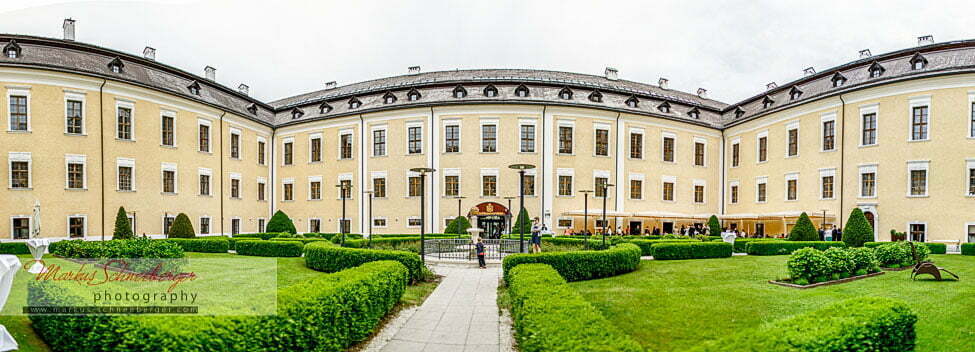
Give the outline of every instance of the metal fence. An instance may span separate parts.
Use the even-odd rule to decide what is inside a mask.
[[[425,249],[425,255],[431,258],[461,260],[477,260],[475,245],[470,239],[431,239],[425,241],[424,245]],[[483,239],[483,243],[485,248],[485,256],[487,260],[501,260],[505,255],[519,252],[521,247],[518,240],[508,239]],[[525,252],[530,246],[527,240],[524,244]]]

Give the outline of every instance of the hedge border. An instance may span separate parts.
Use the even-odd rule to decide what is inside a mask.
[[[732,256],[733,247],[732,244],[723,242],[698,242],[694,243],[661,243],[654,246],[654,260],[661,260],[698,259],[717,258],[727,258]]]
[[[840,241],[783,241],[762,241],[750,242],[746,247],[748,255],[757,255],[761,256],[774,255],[785,255],[790,254],[796,250],[802,248],[813,248],[823,250],[832,247],[846,247],[845,243]]]
[[[975,256],[975,243],[965,243],[961,244],[961,253],[962,255]]]
[[[247,240],[236,242],[236,251],[238,255],[271,257],[299,257],[302,255],[304,244],[294,241],[278,241]]]
[[[203,238],[198,237],[196,238],[173,238],[158,240],[161,241],[166,241],[177,244],[185,252],[208,253],[227,253],[230,248],[230,242],[225,237]]]
[[[531,254],[519,253],[506,256],[501,263],[506,282],[512,269],[519,265],[531,263],[538,263],[549,264],[568,281],[578,281],[611,276],[636,270],[639,264],[642,251],[636,244],[624,243],[606,250],[591,251],[547,252]]]
[[[349,248],[342,247],[326,242],[314,242],[305,246],[304,254],[306,266],[315,270],[326,272],[335,272],[361,265],[368,262],[383,260],[393,260],[401,263],[408,269],[410,278],[413,282],[422,278],[424,265],[418,254],[404,251]]]
[[[923,244],[929,248],[931,254],[947,254],[947,244],[943,243],[917,242],[914,242],[917,244]],[[891,243],[897,243],[894,241],[882,241],[878,242],[865,242],[863,247],[875,248],[881,245]]]

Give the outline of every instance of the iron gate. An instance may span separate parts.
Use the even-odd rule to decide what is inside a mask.
[[[474,243],[469,239],[431,239],[425,241],[424,245],[425,249],[424,254],[429,257],[435,257],[439,259],[470,260],[477,260]],[[482,239],[485,249],[485,259],[490,260],[499,260],[508,254],[514,253],[518,253],[520,249],[519,240],[509,239]],[[530,246],[527,239],[524,244],[525,252]]]

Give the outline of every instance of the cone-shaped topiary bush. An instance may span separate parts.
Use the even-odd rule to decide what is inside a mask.
[[[511,233],[514,234],[531,234],[531,230],[532,224],[527,211],[525,208],[522,208],[515,223],[512,228]]]
[[[842,236],[842,240],[846,243],[848,247],[862,247],[865,242],[873,241],[874,235],[873,229],[867,220],[860,208],[854,208],[851,213],[846,226],[843,230]]]
[[[710,236],[720,236],[721,234],[721,227],[720,222],[716,216],[717,215],[712,215],[709,219],[708,221],[709,233]]]
[[[818,232],[805,212],[803,212],[800,216],[796,224],[790,232],[788,238],[791,241],[819,241],[819,237]]]
[[[471,228],[471,225],[467,218],[462,216],[459,216],[450,222],[445,230],[445,234],[467,234],[467,229]]]
[[[192,238],[196,237],[194,229],[192,224],[188,216],[184,213],[178,214],[169,230],[168,237],[171,238]]]
[[[266,232],[271,233],[278,233],[285,232],[293,234],[296,234],[297,232],[292,220],[282,211],[278,210],[272,217],[269,221],[266,227]]]
[[[119,207],[115,223],[115,226],[113,234],[113,239],[130,239],[134,238],[131,225],[124,207]]]

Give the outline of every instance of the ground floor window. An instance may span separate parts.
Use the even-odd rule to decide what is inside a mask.
[[[209,234],[210,232],[210,218],[206,217],[202,217],[201,219],[200,217],[200,234]]]
[[[265,219],[261,218],[259,219],[258,220],[258,232],[261,233],[265,232]]]
[[[73,238],[84,237],[85,235],[85,218],[78,216],[73,216],[68,218],[69,237]]]
[[[926,234],[926,224],[920,224],[917,223],[909,225],[909,232],[911,241],[921,242],[925,242]]]
[[[321,220],[319,219],[309,219],[309,232],[312,233],[320,233],[321,231]]]
[[[601,228],[607,227],[608,221],[609,220],[596,219],[595,222],[595,227],[598,228],[603,229]]]
[[[12,239],[29,239],[30,223],[30,219],[27,217],[18,217],[12,219]]]
[[[163,233],[164,235],[168,235],[175,219],[176,218],[170,215],[168,215],[164,217],[163,226]]]
[[[231,227],[232,235],[236,235],[240,233],[240,228],[241,220],[239,219],[231,219]]]
[[[377,218],[373,219],[373,226],[376,227],[386,227],[387,225],[387,220],[384,218]]]
[[[558,221],[557,226],[560,228],[571,228],[572,226],[572,219],[558,219]]]
[[[411,227],[420,227],[422,223],[421,219],[419,218],[412,218],[408,219],[408,226]]]
[[[339,232],[342,233],[350,233],[351,225],[351,221],[348,219],[343,219],[339,220]]]
[[[967,227],[968,242],[971,243],[975,243],[975,224],[968,224]]]

